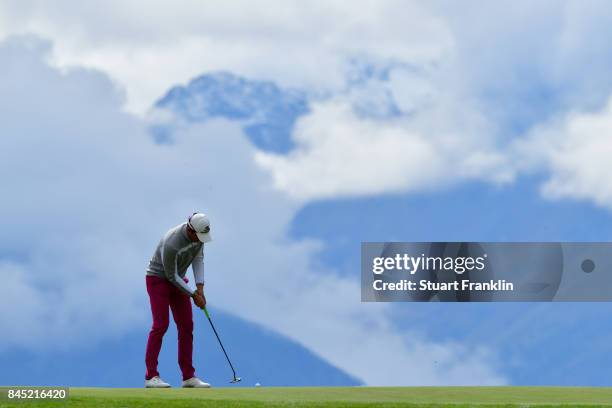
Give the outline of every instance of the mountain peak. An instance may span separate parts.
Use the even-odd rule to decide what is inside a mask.
[[[298,117],[308,112],[308,103],[303,92],[292,89],[284,89],[270,81],[248,79],[228,72],[223,71],[204,74],[191,80],[186,86],[174,86],[156,103],[155,107],[169,110],[185,121],[194,123],[203,122],[215,118],[225,118],[243,123],[245,133],[256,146],[263,150],[277,152],[286,152],[292,148],[291,133]]]

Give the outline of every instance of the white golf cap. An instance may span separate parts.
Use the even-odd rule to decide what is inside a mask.
[[[196,212],[189,218],[188,223],[191,227],[196,233],[199,240],[203,243],[211,241],[212,239],[210,232],[210,222],[208,218],[205,214]]]

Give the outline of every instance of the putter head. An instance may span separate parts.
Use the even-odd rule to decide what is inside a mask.
[[[239,377],[234,377],[233,380],[230,381],[230,383],[237,383],[241,381],[241,378]]]

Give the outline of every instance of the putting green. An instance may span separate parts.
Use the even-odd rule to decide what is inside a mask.
[[[0,401],[0,407],[60,407],[169,407],[247,407],[251,406],[332,407],[371,406],[390,407],[527,407],[536,406],[593,407],[612,406],[612,388],[546,387],[285,387],[261,387],[257,388],[170,389],[146,389],[70,388],[70,401],[26,402],[14,402]]]

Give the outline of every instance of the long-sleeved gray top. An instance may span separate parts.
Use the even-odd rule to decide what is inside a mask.
[[[197,284],[204,283],[203,243],[191,241],[187,234],[187,223],[185,222],[169,230],[160,241],[150,261],[146,272],[147,275],[160,277],[166,279],[187,294],[191,295],[193,292],[183,279],[189,266],[192,265],[195,282]]]

